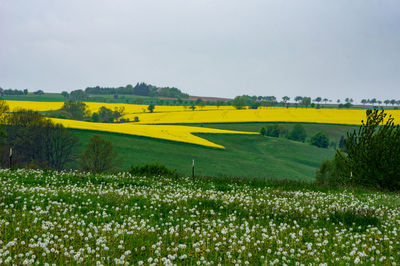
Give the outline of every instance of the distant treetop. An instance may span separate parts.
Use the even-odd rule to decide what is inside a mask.
[[[173,98],[182,98],[186,99],[189,98],[189,95],[174,87],[157,87],[153,85],[148,84],[141,82],[143,83],[138,83],[134,86],[129,84],[124,87],[98,87],[100,86],[92,87],[87,87],[84,91],[88,94],[99,94],[103,95],[120,94],[130,94],[142,96],[149,96],[153,97],[155,96]]]

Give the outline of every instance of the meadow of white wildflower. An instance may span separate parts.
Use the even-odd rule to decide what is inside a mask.
[[[115,264],[156,265],[187,264],[210,264],[214,265],[239,264],[296,265],[307,264],[379,264],[394,265],[400,261],[400,195],[376,192],[335,190],[326,191],[308,186],[288,187],[277,185],[265,185],[254,182],[218,181],[202,179],[154,177],[136,177],[126,173],[107,175],[19,170],[0,170],[0,264],[39,264],[43,265],[90,264],[104,265]]]

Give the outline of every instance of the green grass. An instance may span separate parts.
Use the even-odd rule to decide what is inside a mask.
[[[73,130],[74,134],[80,138],[80,144],[75,153],[79,154],[92,136],[96,134],[112,142],[122,159],[119,168],[126,169],[133,165],[140,165],[157,162],[165,165],[169,168],[176,169],[180,174],[191,175],[192,158],[196,162],[196,175],[207,176],[224,176],[254,178],[279,179],[310,181],[314,179],[315,171],[322,161],[333,157],[334,150],[317,148],[307,143],[302,143],[280,138],[273,138],[256,135],[204,134],[200,136],[224,146],[225,150],[209,148],[201,146],[127,135],[81,130]],[[71,166],[76,167],[76,164]]]
[[[344,125],[330,124],[306,123],[302,123],[306,131],[308,138],[321,131],[327,134],[331,141],[335,141],[337,144],[342,136],[346,137],[346,133],[353,130],[358,130],[359,126]],[[254,123],[214,123],[192,124],[184,124],[190,126],[201,126],[219,129],[233,130],[237,130],[255,132],[260,132],[261,127],[265,127],[276,124],[282,125],[286,127],[290,132],[296,123],[272,123],[260,122]]]

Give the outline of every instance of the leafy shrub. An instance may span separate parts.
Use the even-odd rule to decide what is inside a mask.
[[[322,132],[319,132],[312,136],[311,141],[311,145],[318,146],[316,147],[323,148],[328,148],[329,144],[329,139],[326,134]]]
[[[173,170],[169,169],[165,166],[159,163],[150,163],[152,164],[148,164],[141,166],[131,166],[130,170],[128,171],[133,175],[142,176],[146,175],[151,176],[177,176],[177,174],[176,170]]]
[[[385,111],[373,110],[367,110],[367,121],[360,126],[359,130],[348,133],[345,142],[347,153],[337,150],[334,160],[331,164],[323,163],[318,171],[316,176],[317,182],[324,183],[337,182],[341,184],[353,186],[361,186],[377,189],[396,191],[400,189],[400,173],[399,169],[400,161],[400,126],[395,126],[393,116],[386,117]]]
[[[304,142],[307,136],[307,135],[304,128],[301,124],[296,124],[293,128],[288,137],[288,138],[292,140]]]
[[[98,135],[94,135],[90,140],[85,149],[82,153],[80,157],[79,164],[80,168],[85,171],[98,172],[103,172],[107,171],[112,170],[116,167],[117,163],[120,158],[117,158],[117,151],[113,147],[112,143],[110,141],[103,139]]]
[[[288,131],[284,126],[275,124],[266,127],[262,127],[260,131],[260,134],[264,136],[277,137],[285,137],[288,135]]]

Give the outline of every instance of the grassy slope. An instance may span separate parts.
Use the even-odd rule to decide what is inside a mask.
[[[337,143],[339,142],[341,136],[346,136],[347,132],[359,128],[359,126],[340,125],[330,124],[305,123],[302,123],[306,131],[308,137],[310,137],[320,131],[321,131],[327,134],[329,138]],[[192,126],[201,126],[220,129],[235,130],[247,131],[254,132],[259,132],[262,126],[267,126],[275,124],[283,125],[290,131],[296,123],[208,123],[206,124],[185,124]]]
[[[177,169],[180,173],[190,175],[192,159],[196,160],[196,175],[214,176],[255,177],[273,179],[288,179],[309,181],[314,178],[315,170],[323,160],[331,158],[334,153],[334,149],[322,149],[314,147],[306,143],[301,143],[283,139],[258,136],[238,135],[205,134],[201,136],[209,140],[225,146],[227,150],[220,150],[193,145],[119,134],[79,130],[72,130],[80,138],[81,144],[76,153],[80,153],[93,134],[97,134],[106,139],[110,140],[124,159],[121,164],[121,168],[128,168],[131,164],[138,165],[153,162],[159,162],[169,167]]]

